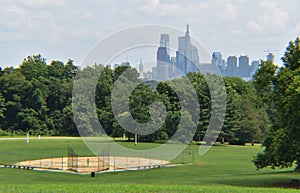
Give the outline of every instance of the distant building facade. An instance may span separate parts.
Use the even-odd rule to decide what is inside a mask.
[[[236,76],[237,74],[237,57],[235,56],[229,56],[227,59],[227,66],[225,71],[225,75],[231,77]]]
[[[251,67],[251,77],[255,74],[258,68],[259,68],[260,62],[259,60],[254,60],[253,62],[252,60]]]
[[[245,78],[250,77],[251,72],[251,68],[249,64],[249,58],[246,54],[245,56],[240,56],[239,58],[239,62],[238,71],[236,75],[241,78]]]
[[[266,55],[266,60],[268,61],[272,61],[270,62],[274,63],[275,55],[274,54],[270,52],[271,53],[268,53],[267,57]]]
[[[215,65],[220,68],[218,69],[220,70],[222,75],[225,76],[226,67],[225,62],[225,60],[223,60],[221,52],[213,52],[212,57],[212,59],[211,64]]]
[[[227,59],[226,65],[225,68],[225,76],[232,77],[237,77],[242,78],[249,81],[256,72],[259,67],[260,62],[259,60],[255,60],[251,62],[251,66],[250,63],[250,61],[248,56],[246,55],[243,56],[243,55],[238,58],[236,57],[238,56],[229,56]]]

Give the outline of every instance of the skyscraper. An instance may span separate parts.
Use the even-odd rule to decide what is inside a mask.
[[[168,80],[170,78],[169,75],[169,69],[171,64],[170,59],[170,57],[167,52],[167,48],[165,47],[159,47],[157,53],[157,76],[158,80]]]
[[[165,47],[167,51],[167,54],[170,55],[170,45],[169,34],[161,34],[160,39],[160,47]]]
[[[238,73],[237,76],[241,78],[245,78],[250,77],[250,74],[251,70],[249,64],[249,58],[246,54],[245,56],[240,56],[239,59]]]
[[[237,57],[235,56],[229,56],[227,59],[227,64],[226,73],[225,71],[226,76],[232,77],[237,75]]]
[[[225,62],[222,58],[222,56],[221,52],[213,52],[212,57],[212,61],[210,62],[214,65],[218,66],[220,70],[222,75],[225,76],[225,71],[226,69]]]
[[[251,62],[251,77],[255,74],[259,66],[259,62],[260,64],[259,60],[255,60]]]
[[[142,59],[140,59],[139,68],[139,78],[144,79],[144,73],[143,66]]]
[[[198,67],[199,63],[199,60],[198,51],[196,47],[191,44],[190,36],[189,31],[189,25],[187,25],[185,36],[179,37],[178,38],[178,50],[176,53],[176,65],[177,69],[181,71],[183,74],[187,74],[189,72],[193,72],[198,71],[197,65]]]
[[[266,57],[267,61],[271,61],[273,64],[274,62],[275,55],[274,54],[270,52],[270,54],[269,52],[267,56]]]

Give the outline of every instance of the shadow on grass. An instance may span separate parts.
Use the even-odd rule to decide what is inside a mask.
[[[300,189],[300,174],[299,172],[291,171],[273,171],[275,172],[269,171],[271,172],[267,172],[261,173],[262,172],[247,174],[233,175],[233,177],[229,178],[220,179],[216,180],[216,184],[217,183],[225,185],[237,186],[248,187],[270,187],[279,188],[277,187],[285,188],[289,188]]]

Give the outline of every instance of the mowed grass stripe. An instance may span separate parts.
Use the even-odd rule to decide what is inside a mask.
[[[134,184],[140,188],[151,186],[151,188],[156,186],[161,188],[169,186],[175,190],[177,186],[191,186],[191,192],[196,188],[203,187],[216,192],[229,191],[232,187],[235,191],[241,189],[245,192],[253,192],[249,190],[260,192],[257,188],[266,187],[273,187],[284,183],[288,183],[293,179],[300,179],[300,173],[293,172],[293,168],[275,171],[267,169],[257,172],[251,161],[256,154],[263,149],[258,146],[233,146],[219,145],[213,147],[206,155],[200,156],[195,153],[195,164],[179,167],[165,168],[149,170],[99,174],[93,179],[88,175],[79,175],[59,173],[32,171],[13,169],[0,169],[0,184],[8,184],[8,188],[29,185],[42,184],[46,189],[53,184],[61,184],[57,187],[64,186],[71,188],[75,187],[79,184],[90,185],[96,189],[98,185],[104,187],[108,186],[125,188],[127,184]],[[32,140],[30,144],[25,144],[25,141],[20,141],[16,140],[10,141],[0,141],[0,152],[6,151],[45,154],[51,156],[58,156],[67,155],[67,145],[70,144],[75,149],[87,154],[91,153],[80,139],[54,139],[50,140],[44,139],[42,140]],[[155,147],[159,144],[141,143],[138,146],[139,149]],[[119,142],[123,145],[132,148],[137,148],[131,143]],[[192,145],[187,148],[196,152],[200,146]],[[283,189],[274,189],[279,192],[287,192]],[[87,187],[86,191],[93,190]],[[272,193],[273,189],[267,189]],[[121,190],[116,189],[116,192]]]
[[[117,184],[101,185],[86,185],[82,184],[72,185],[65,185],[57,184],[47,185],[44,184],[40,185],[19,185],[15,186],[9,185],[0,185],[0,192],[11,193],[9,192],[28,193],[51,193],[55,192],[72,193],[121,193],[165,193],[169,192],[176,193],[231,193],[280,193],[295,193],[299,190],[288,189],[270,188],[251,188],[243,187],[223,186],[219,185],[203,186],[172,185],[138,185],[134,184],[124,185]]]

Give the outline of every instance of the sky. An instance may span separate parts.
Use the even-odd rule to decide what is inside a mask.
[[[222,52],[224,59],[231,55],[248,55],[250,60],[265,59],[266,50],[274,50],[276,64],[281,65],[281,58],[289,41],[295,40],[300,34],[300,1],[294,0],[193,0],[186,1],[178,0],[95,0],[84,1],[74,0],[1,0],[0,5],[0,67],[12,66],[17,67],[26,56],[40,53],[47,61],[56,60],[66,61],[71,58],[78,66],[83,61],[86,54],[98,43],[106,37],[115,32],[134,25],[155,24],[166,25],[184,30],[187,23],[190,25],[190,33],[206,47],[210,53],[217,51]]]

